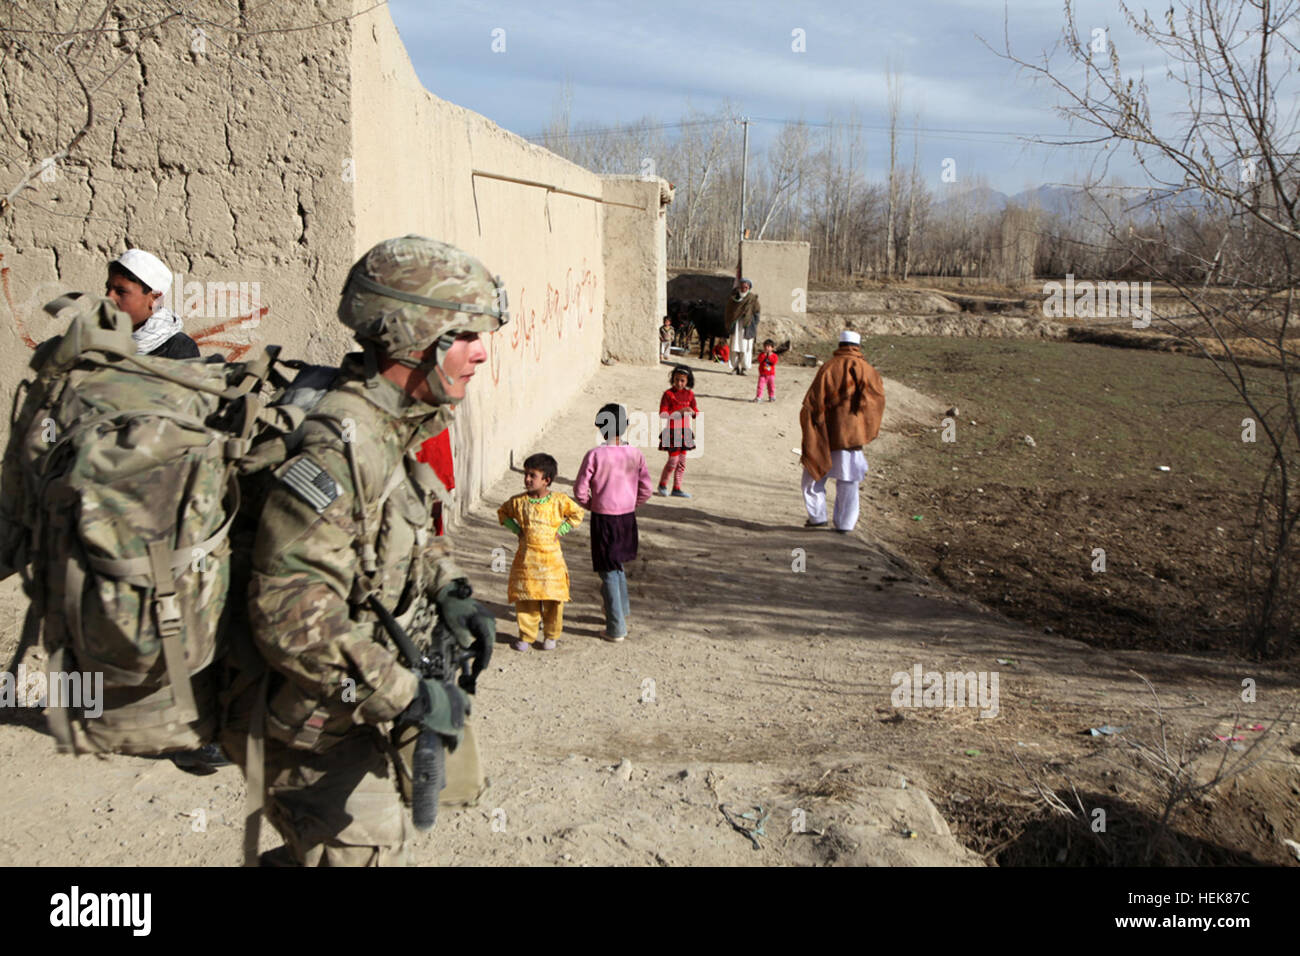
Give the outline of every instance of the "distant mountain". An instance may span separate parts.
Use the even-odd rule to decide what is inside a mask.
[[[952,195],[935,204],[935,211],[941,214],[948,208],[959,209],[972,209],[980,213],[999,213],[1011,204],[1028,208],[1037,208],[1048,214],[1072,217],[1092,208],[1093,204],[1081,187],[1044,185],[1009,196],[988,187],[978,186],[959,194]]]
[[[1082,189],[1075,187],[1044,185],[1034,189],[1023,191],[1012,197],[1010,201],[1020,206],[1039,209],[1050,215],[1072,216],[1077,214],[1083,206],[1090,204]]]
[[[957,210],[968,211],[978,215],[989,213],[1000,213],[1006,206],[1009,200],[1006,194],[983,185],[978,185],[958,192],[954,187],[946,187],[937,193],[933,209],[935,214],[942,216],[949,210]]]

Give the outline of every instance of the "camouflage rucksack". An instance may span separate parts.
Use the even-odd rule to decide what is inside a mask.
[[[129,318],[106,300],[74,293],[46,305],[46,312],[71,322],[65,335],[42,346],[31,363],[37,374],[15,423],[6,463],[7,495],[19,494],[18,512],[24,532],[17,567],[28,565],[25,580],[34,618],[40,621],[51,674],[103,674],[102,715],[52,703],[46,714],[61,751],[152,755],[193,749],[215,738],[217,718],[217,660],[222,656],[231,570],[230,530],[239,510],[239,476],[284,459],[283,436],[300,424],[302,414],[291,408],[267,409],[260,394],[279,350],[269,347],[260,359],[248,363],[153,358],[136,354]]]

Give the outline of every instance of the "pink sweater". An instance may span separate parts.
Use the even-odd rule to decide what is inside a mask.
[[[583,459],[574,482],[574,498],[582,506],[592,512],[614,515],[631,513],[652,496],[653,488],[643,453],[638,447],[626,445],[601,445],[590,450]]]

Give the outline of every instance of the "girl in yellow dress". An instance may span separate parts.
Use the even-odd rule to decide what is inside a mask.
[[[524,483],[526,491],[511,498],[497,510],[500,523],[519,537],[519,546],[514,558],[508,585],[508,600],[515,604],[519,636],[511,646],[515,651],[526,651],[531,646],[552,651],[562,631],[563,603],[569,600],[569,576],[558,539],[581,522],[582,509],[564,493],[549,491],[558,469],[556,459],[540,452],[524,460]],[[537,643],[539,622],[544,630],[544,641]]]

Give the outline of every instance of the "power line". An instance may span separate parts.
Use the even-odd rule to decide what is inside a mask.
[[[560,134],[544,132],[525,137],[534,142],[541,140],[564,141],[612,134],[628,136],[646,133],[706,126],[737,125],[741,122],[740,118],[712,118],[710,119],[639,125],[625,125],[579,129]],[[897,128],[900,136],[914,135],[927,139],[941,137],[968,142],[1006,142],[1034,144],[1035,139],[1054,134],[985,129],[970,129],[902,126]],[[783,125],[801,125],[811,128],[861,130],[876,132],[889,132],[889,126],[880,124],[795,120],[766,117],[750,117],[750,122]]]
[[[621,125],[612,127],[579,129],[562,134],[553,134],[548,131],[523,137],[532,142],[546,138],[564,140],[612,133],[630,135],[634,133],[681,129],[690,127],[716,125],[737,122],[729,119],[707,119],[709,120],[685,121],[674,123],[650,124],[642,126]]]
[[[1019,138],[1034,135],[1042,135],[1001,130],[955,129],[902,126],[898,128],[899,134],[911,133],[988,135],[1007,136]],[[808,121],[792,121],[774,118],[765,118],[753,117],[750,121],[782,124],[801,122],[805,126],[821,128],[833,128],[838,127],[889,132],[890,126],[861,123],[839,123],[832,121],[818,122]]]

